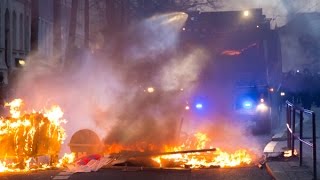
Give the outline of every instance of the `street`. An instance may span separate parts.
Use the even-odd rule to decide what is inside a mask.
[[[190,180],[197,180],[216,179],[231,180],[235,179],[240,180],[257,180],[255,179],[264,180],[271,180],[272,178],[268,173],[265,167],[259,168],[256,164],[258,162],[254,162],[250,165],[241,167],[229,168],[214,168],[192,169],[180,169],[169,168],[165,169],[157,168],[130,166],[126,167],[122,166],[113,166],[109,168],[102,168],[96,172],[84,173],[72,173],[64,172],[64,169],[58,170],[51,170],[37,171],[25,173],[0,173],[0,180],[38,180],[63,179],[80,180],[93,179],[97,180],[101,179],[124,180],[141,180],[145,179],[162,180],[185,179]],[[262,136],[253,136],[251,140],[259,143],[258,151],[262,152],[264,147],[270,139],[269,135],[264,135]]]
[[[267,172],[265,168],[260,169],[256,166],[247,166],[249,167],[231,168],[223,168],[201,169],[196,169],[192,170],[188,169],[163,169],[151,168],[143,169],[135,167],[127,168],[127,169],[118,167],[102,169],[96,172],[85,173],[65,174],[60,171],[54,170],[42,171],[34,172],[26,174],[14,174],[0,175],[0,180],[34,180],[59,179],[82,180],[93,179],[98,180],[102,179],[123,180],[145,180],[149,179],[158,180],[185,180],[204,180],[208,179],[231,180],[237,179],[238,180],[257,180],[255,179],[264,180],[271,180],[272,178]]]
[[[250,179],[254,179],[267,180],[272,179],[268,174],[265,169],[260,169],[255,166],[253,167],[233,168],[223,169],[221,168],[217,169],[213,169],[187,170],[163,170],[159,169],[151,170],[136,170],[130,171],[130,168],[126,171],[119,169],[120,170],[106,169],[94,173],[80,174],[75,174],[70,177],[70,179],[114,179],[120,179],[125,180],[132,179],[137,180],[148,179],[161,180],[186,179],[190,180],[219,179]]]

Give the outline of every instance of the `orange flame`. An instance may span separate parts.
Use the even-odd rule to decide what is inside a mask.
[[[162,167],[164,162],[168,161],[172,161],[177,164],[183,167],[187,164],[190,168],[211,167],[231,167],[238,166],[244,164],[250,164],[252,161],[252,159],[248,152],[244,149],[238,150],[233,153],[228,153],[218,149],[214,152],[199,153],[181,154],[165,155],[151,158],[156,162]],[[170,147],[166,147],[166,152],[175,151],[179,151],[189,149],[204,149],[207,145],[210,140],[206,134],[200,132],[195,134],[193,140],[188,139],[180,146]]]
[[[240,55],[241,53],[241,51],[235,50],[226,50],[222,52],[222,55],[233,56]]]
[[[239,55],[248,50],[251,48],[257,47],[258,45],[257,43],[253,43],[248,46],[239,50],[226,50],[221,53],[222,55],[231,56],[235,56]]]
[[[292,157],[293,155],[296,156],[298,155],[298,153],[296,149],[295,148],[293,153],[292,155],[292,150],[288,150],[284,151],[284,155],[283,153],[284,157]]]
[[[66,120],[62,119],[63,113],[59,106],[54,106],[47,110],[37,112],[35,111],[31,113],[21,113],[21,107],[24,102],[20,99],[16,99],[9,103],[5,103],[5,107],[10,107],[10,111],[11,117],[4,118],[0,117],[0,144],[2,147],[0,150],[0,172],[15,172],[28,171],[37,169],[46,169],[54,166],[57,167],[62,166],[63,162],[70,162],[61,160],[61,162],[51,166],[48,164],[42,164],[35,161],[36,157],[46,155],[53,157],[58,155],[60,150],[61,145],[66,138],[66,134],[64,129],[61,125],[66,123]]]

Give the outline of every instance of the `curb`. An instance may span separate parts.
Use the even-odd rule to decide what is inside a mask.
[[[265,163],[265,166],[268,173],[272,178],[273,180],[277,180],[274,174],[268,164],[269,163]]]

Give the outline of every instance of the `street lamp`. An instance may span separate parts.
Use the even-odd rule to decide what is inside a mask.
[[[148,87],[147,90],[148,93],[152,93],[156,90],[152,87]]]
[[[243,13],[244,18],[245,17],[248,17],[250,14],[251,13],[247,10],[246,9]]]
[[[26,65],[26,63],[25,59],[20,58],[16,58],[15,61],[16,67],[20,67],[20,68]]]

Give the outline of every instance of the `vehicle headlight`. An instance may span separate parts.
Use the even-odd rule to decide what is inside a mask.
[[[257,105],[256,109],[258,110],[256,111],[262,112],[266,112],[268,110],[268,106],[266,104],[262,103],[258,104],[260,105]]]

